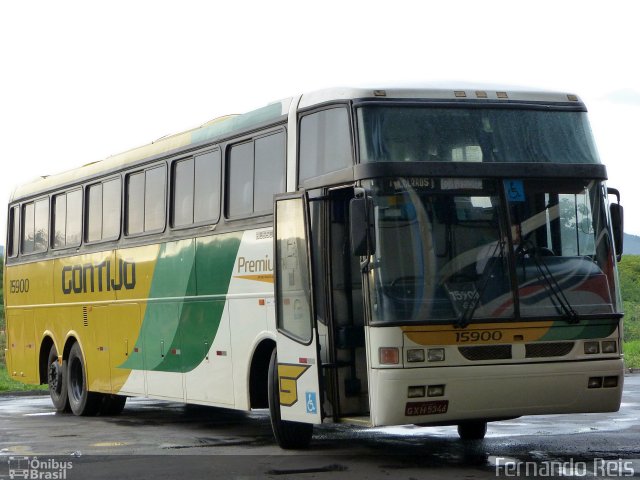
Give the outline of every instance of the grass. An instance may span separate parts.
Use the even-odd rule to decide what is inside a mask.
[[[11,379],[6,369],[6,367],[3,362],[0,366],[0,392],[9,392],[26,391],[43,390],[47,390],[48,386],[44,385],[37,386],[24,384]]]
[[[39,390],[45,390],[49,387],[46,385],[42,385],[38,386],[25,384],[13,380],[9,375],[6,369],[4,354],[4,351],[6,343],[6,335],[4,329],[4,322],[0,322],[0,392],[30,391]]]
[[[640,369],[640,340],[635,340],[633,341],[625,342],[624,345],[625,367],[629,368]]]

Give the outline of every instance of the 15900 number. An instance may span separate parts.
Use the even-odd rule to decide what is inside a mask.
[[[29,290],[29,279],[19,279],[15,280],[10,280],[10,293],[27,293]]]
[[[486,341],[500,341],[503,336],[501,331],[468,331],[464,332],[456,332],[456,341],[461,343]]]

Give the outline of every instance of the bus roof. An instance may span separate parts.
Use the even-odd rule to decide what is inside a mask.
[[[30,182],[17,187],[11,196],[10,203],[85,181],[91,178],[127,167],[151,158],[158,157],[191,145],[196,146],[217,138],[222,138],[255,126],[280,119],[287,115],[292,102],[298,101],[297,109],[304,109],[331,102],[364,99],[410,99],[466,101],[472,100],[481,101],[512,102],[573,103],[583,106],[577,95],[568,93],[533,91],[510,89],[467,87],[455,89],[439,87],[435,88],[333,88],[316,91],[278,101],[241,115],[231,115],[220,117],[193,129],[163,137],[153,142],[68,171],[53,175],[40,177]]]

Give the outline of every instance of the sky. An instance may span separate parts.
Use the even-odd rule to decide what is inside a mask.
[[[638,0],[582,1],[564,0],[406,1],[402,0],[244,1],[147,0],[73,1],[4,1],[0,3],[0,200],[6,203],[14,186],[44,175],[59,173],[199,125],[219,116],[252,110],[276,100],[330,86],[418,86],[442,81],[450,85],[492,84],[577,93],[586,102],[599,153],[609,173],[608,186],[620,189],[625,210],[625,232],[640,235],[640,188],[637,184],[640,156],[640,88]],[[6,208],[0,210],[0,243],[5,244]]]

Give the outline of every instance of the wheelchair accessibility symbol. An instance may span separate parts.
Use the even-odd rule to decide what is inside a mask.
[[[524,188],[522,180],[504,180],[504,185],[506,192],[507,200],[510,202],[525,202],[525,195]]]
[[[317,413],[317,409],[316,392],[305,392],[306,406],[306,412],[311,414],[315,414]]]

